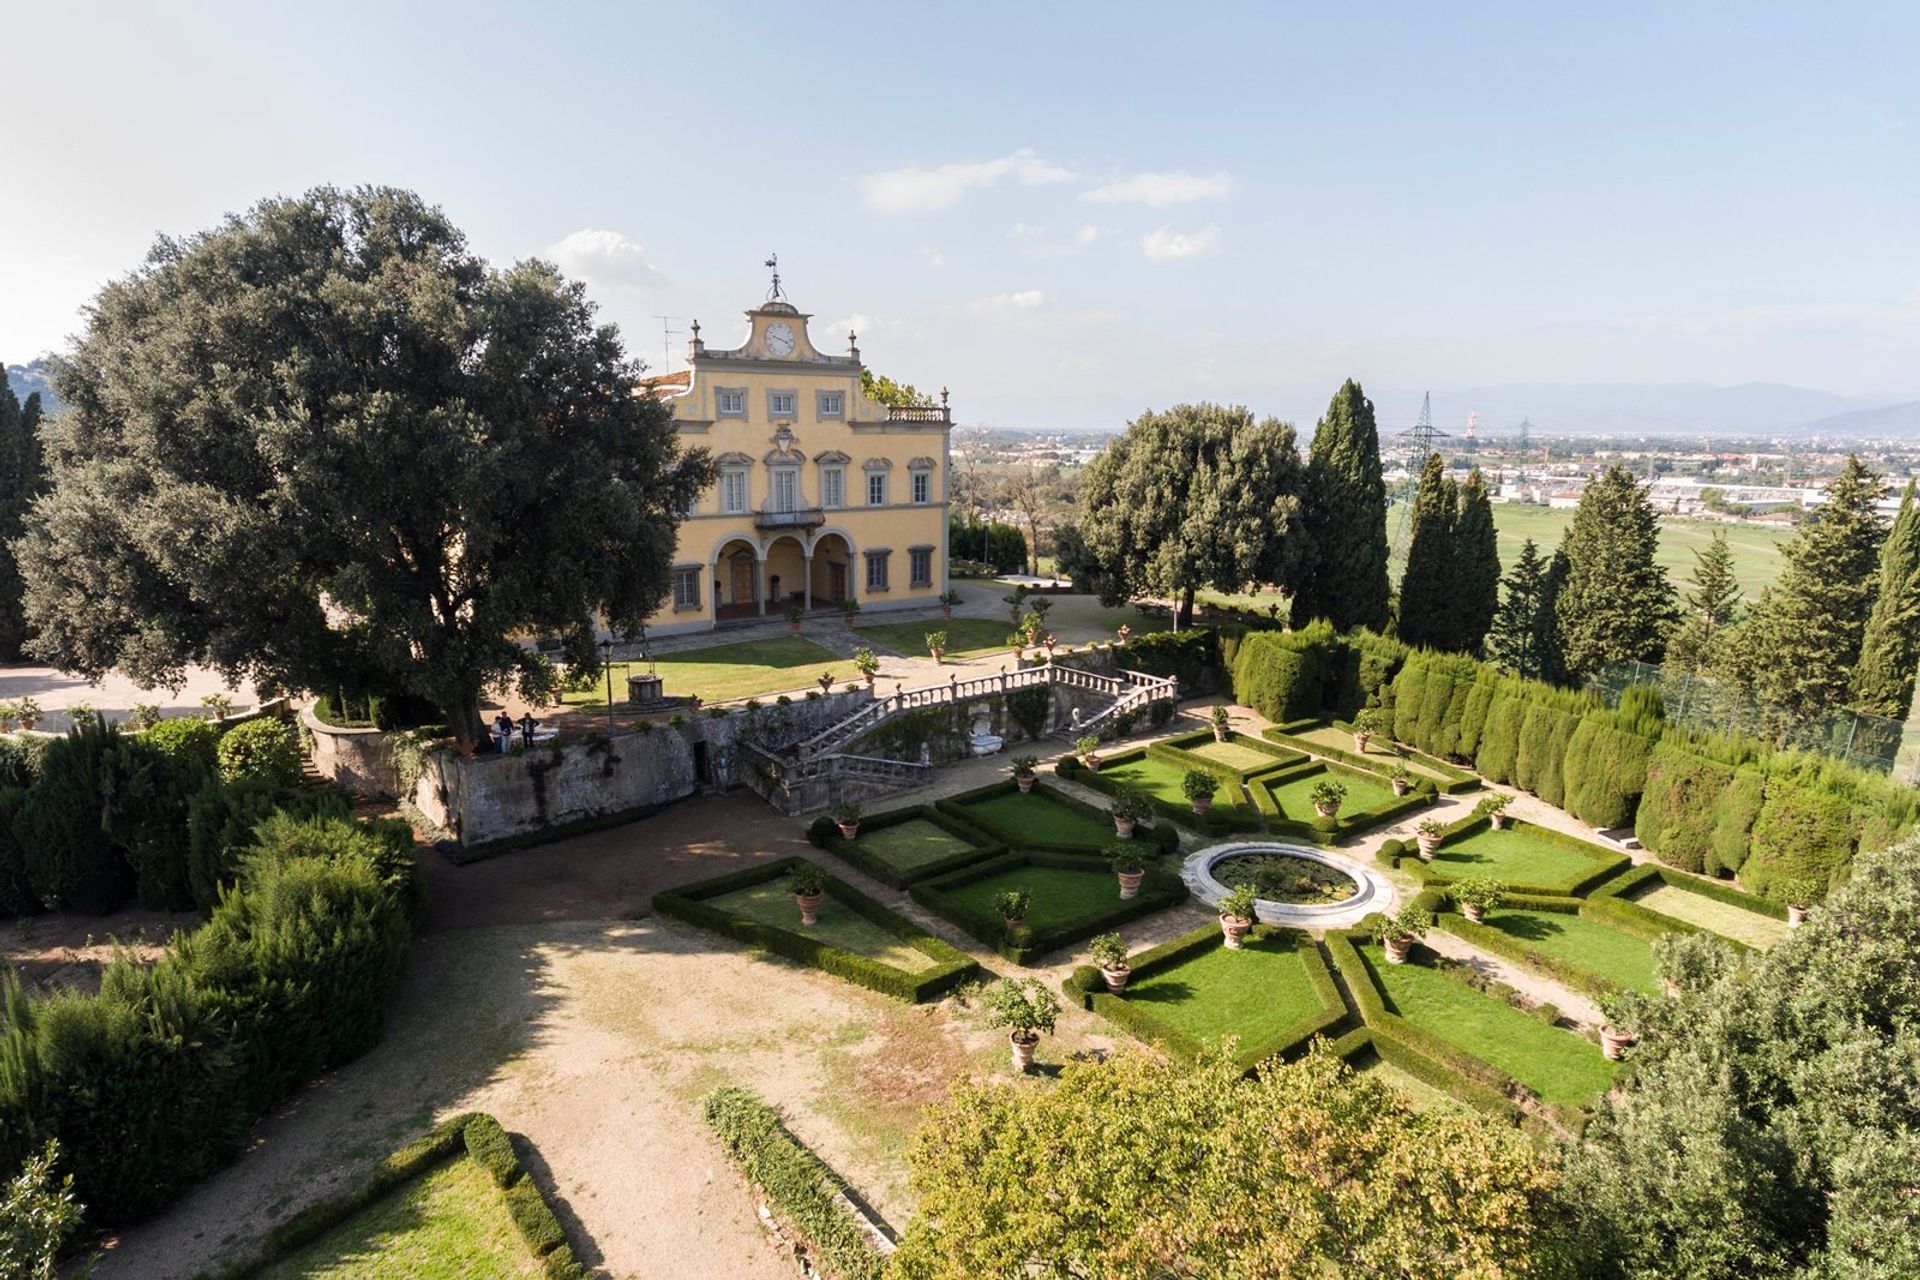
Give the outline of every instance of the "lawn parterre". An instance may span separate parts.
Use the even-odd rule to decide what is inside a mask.
[[[1665,923],[1705,930],[1746,947],[1765,950],[1786,935],[1785,907],[1723,883],[1655,864],[1643,864],[1598,888],[1593,900],[1611,903],[1626,915],[1646,917],[1655,923]]]
[[[1099,770],[1086,770],[1074,756],[1062,757],[1055,766],[1058,774],[1113,796],[1128,790],[1139,791],[1163,818],[1208,834],[1262,829],[1261,814],[1248,802],[1245,789],[1251,780],[1288,765],[1305,763],[1305,756],[1241,735],[1233,735],[1224,743],[1216,742],[1210,729],[1103,756]],[[1189,769],[1210,774],[1218,784],[1210,810],[1205,816],[1196,814],[1182,787]],[[1217,756],[1224,752],[1253,765],[1250,769],[1226,764]]]
[[[1239,951],[1225,948],[1219,926],[1210,924],[1130,958],[1133,974],[1122,996],[1108,994],[1098,968],[1079,967],[1064,984],[1067,995],[1146,1042],[1159,1044],[1183,1059],[1213,1050],[1226,1035],[1238,1037],[1237,1059],[1244,1068],[1294,1049],[1345,1019],[1347,1009],[1312,939],[1301,931],[1257,925]]]
[[[920,806],[864,816],[856,837],[850,840],[831,831],[831,824],[820,824],[815,842],[889,887],[903,889],[915,882],[1006,851],[1006,845],[934,806]]]
[[[1625,987],[1654,995],[1659,989],[1651,940],[1661,933],[1687,931],[1684,925],[1661,928],[1609,914],[1607,904],[1568,898],[1517,895],[1485,913],[1483,923],[1475,924],[1453,910],[1437,915],[1438,925],[1482,950],[1502,955],[1577,989],[1592,992]]]
[[[1341,720],[1311,719],[1270,727],[1262,735],[1273,743],[1297,749],[1356,768],[1388,777],[1396,766],[1404,766],[1416,781],[1426,780],[1442,793],[1453,794],[1478,789],[1482,784],[1478,774],[1390,740],[1383,734],[1375,734],[1364,753],[1355,750],[1352,724]]]
[[[706,927],[783,957],[814,966],[862,986],[915,1003],[937,997],[973,976],[978,967],[970,957],[837,878],[825,876],[826,898],[820,909],[819,926],[803,927],[785,877],[805,859],[786,858],[654,895],[653,906],[658,913]]]
[[[708,702],[802,691],[816,687],[817,676],[830,671],[839,682],[860,678],[854,663],[797,634],[664,653],[655,659],[667,696],[696,695]],[[566,705],[605,706],[605,676],[591,690],[563,691],[562,700]],[[625,703],[626,677],[640,669],[634,663],[613,663],[615,706]]]
[[[1039,783],[1025,794],[1010,780],[940,800],[937,809],[1013,848],[1094,855],[1117,842],[1113,820],[1107,812]],[[1126,842],[1148,859],[1178,847],[1178,834],[1163,822]]]
[[[1398,797],[1378,775],[1332,763],[1306,763],[1250,777],[1247,785],[1269,831],[1327,845],[1416,811],[1431,802],[1431,796],[1415,791]],[[1320,819],[1314,808],[1312,792],[1321,781],[1334,781],[1346,786],[1346,795],[1335,820]]]
[[[962,617],[858,627],[858,636],[907,657],[925,658],[930,656],[925,636],[935,632],[944,632],[948,641],[943,652],[949,658],[971,658],[1010,650],[1011,623],[1002,620]]]
[[[1498,880],[1513,892],[1565,897],[1582,895],[1615,876],[1631,864],[1623,854],[1523,821],[1509,819],[1504,830],[1493,830],[1486,816],[1477,814],[1447,827],[1432,862],[1421,862],[1410,843],[1389,840],[1378,853],[1381,861],[1438,886],[1452,880],[1483,877]]]
[[[1083,856],[1027,850],[1009,853],[914,885],[909,891],[912,899],[1017,964],[1030,964],[1040,956],[1186,900],[1189,890],[1177,874],[1157,866],[1148,866],[1136,898],[1120,899],[1117,878],[1105,862]],[[1012,890],[1031,893],[1031,904],[1024,923],[1010,929],[995,906],[999,894]]]

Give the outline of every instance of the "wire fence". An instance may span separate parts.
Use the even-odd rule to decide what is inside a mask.
[[[1626,662],[1611,668],[1588,682],[1611,705],[1617,705],[1623,691],[1630,686],[1654,686],[1662,696],[1667,721],[1703,731],[1744,735],[1775,745],[1821,753],[1920,787],[1920,721],[1891,719],[1841,709],[1819,716],[1803,716],[1757,700],[1735,685],[1698,673],[1639,662]]]

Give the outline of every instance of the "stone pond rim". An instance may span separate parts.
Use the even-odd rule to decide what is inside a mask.
[[[1258,854],[1292,857],[1330,867],[1354,881],[1356,892],[1341,901],[1328,903],[1288,904],[1259,898],[1255,914],[1262,923],[1302,928],[1342,928],[1356,924],[1370,912],[1391,912],[1397,894],[1391,884],[1374,869],[1335,853],[1288,843],[1261,840],[1219,843],[1195,851],[1183,860],[1181,875],[1197,898],[1215,908],[1230,890],[1213,874],[1213,866],[1229,857]]]

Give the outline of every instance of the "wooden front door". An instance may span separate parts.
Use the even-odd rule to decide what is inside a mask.
[[[754,560],[748,556],[739,556],[732,561],[732,583],[729,602],[736,604],[751,603],[755,600],[754,585]]]
[[[835,602],[844,601],[847,597],[847,565],[839,562],[830,562],[829,567],[830,580],[829,585],[830,601]]]

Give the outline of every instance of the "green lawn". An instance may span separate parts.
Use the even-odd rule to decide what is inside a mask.
[[[1013,843],[1018,844],[1022,838],[1035,843],[1053,845],[1084,845],[1095,849],[1117,843],[1112,819],[1086,815],[1067,805],[1054,800],[1045,792],[1037,788],[1029,793],[1011,791],[962,803],[960,807],[1014,837]],[[1128,843],[1142,850],[1147,858],[1157,857],[1158,851],[1152,843],[1136,837]]]
[[[1232,734],[1226,742],[1206,741],[1183,749],[1206,760],[1243,773],[1252,772],[1281,765],[1285,762],[1269,753],[1245,744],[1252,740],[1243,735]]]
[[[1118,899],[1119,889],[1116,877],[1105,869],[1094,867],[1088,869],[1022,865],[978,881],[942,890],[949,899],[990,918],[997,918],[994,899],[1007,890],[1027,890],[1033,895],[1025,924],[1036,933],[1045,933],[1082,922],[1110,908]]]
[[[419,1280],[502,1280],[543,1275],[543,1267],[531,1254],[509,1217],[503,1196],[487,1173],[466,1156],[457,1157],[435,1168],[358,1213],[308,1246],[255,1274],[258,1280],[373,1280],[400,1275]]]
[[[1597,868],[1596,859],[1573,847],[1540,837],[1522,828],[1510,826],[1498,832],[1487,827],[1463,837],[1451,839],[1441,846],[1431,864],[1434,872],[1457,879],[1484,876],[1507,883],[1546,886],[1568,883]]]
[[[865,830],[853,843],[858,849],[900,871],[910,871],[972,850],[975,846],[925,818],[914,818],[894,825]]]
[[[1186,768],[1148,755],[1131,760],[1118,763],[1103,763],[1099,771],[1100,776],[1134,788],[1183,809],[1191,807],[1183,788]],[[1214,794],[1214,807],[1222,809],[1243,809],[1247,807],[1246,797],[1237,787],[1224,784]]]
[[[935,960],[870,921],[830,895],[823,900],[818,911],[818,924],[810,928],[801,924],[799,910],[785,877],[704,900],[709,907],[813,937],[910,973],[934,967]]]
[[[1389,773],[1396,763],[1404,764],[1410,774],[1440,781],[1451,781],[1448,775],[1414,759],[1398,757],[1391,745],[1377,737],[1370,739],[1364,757],[1371,765]],[[1315,745],[1356,755],[1352,733],[1329,725],[1321,725],[1290,736]]]
[[[1469,1110],[1467,1105],[1443,1090],[1381,1057],[1373,1049],[1368,1049],[1352,1063],[1354,1070],[1386,1085],[1404,1097],[1415,1111],[1424,1112]]]
[[[1759,949],[1765,949],[1784,938],[1789,928],[1785,921],[1654,880],[1650,888],[1633,895],[1630,900],[1649,910]]]
[[[1328,778],[1345,785],[1347,790],[1339,814],[1341,819],[1351,819],[1353,815],[1389,804],[1397,798],[1385,782],[1376,783],[1345,773],[1333,773],[1322,769],[1308,772],[1284,783],[1269,787],[1283,817],[1299,823],[1313,823],[1318,816],[1312,798],[1313,787]]]
[[[1615,1068],[1601,1054],[1598,1046],[1570,1032],[1544,1024],[1531,1015],[1422,963],[1386,964],[1378,946],[1361,945],[1360,952],[1392,1012],[1519,1080],[1546,1102],[1575,1107],[1588,1104],[1609,1087]]]
[[[830,670],[839,682],[859,677],[853,664],[800,635],[788,635],[766,640],[733,643],[663,654],[656,659],[666,695],[696,695],[709,702],[782,693],[799,696],[809,689],[817,689],[817,676]],[[564,693],[561,700],[568,705],[603,706],[607,697],[604,677],[592,690]],[[616,706],[625,702],[627,674],[646,671],[644,664],[614,663],[613,684]]]
[[[1314,945],[1305,935],[1288,933],[1248,940],[1239,952],[1217,946],[1130,983],[1123,999],[1179,1034],[1212,1046],[1225,1034],[1237,1035],[1243,1048],[1274,1036],[1321,1010],[1321,1000],[1310,979],[1301,951]]]
[[[949,619],[932,619],[921,622],[888,624],[860,627],[857,632],[865,642],[882,646],[904,656],[921,658],[930,657],[926,636],[934,631],[944,631],[947,637],[946,656],[952,658],[969,658],[1012,649],[1009,640],[1012,628],[1008,621],[986,618],[960,617]]]
[[[1781,527],[1687,519],[1663,519],[1658,522],[1658,543],[1655,558],[1677,583],[1689,579],[1695,567],[1694,549],[1705,550],[1716,530],[1725,532],[1732,554],[1734,573],[1750,601],[1777,577],[1781,562],[1780,548],[1791,532]],[[1555,509],[1496,502],[1493,506],[1499,557],[1503,567],[1510,567],[1518,557],[1524,540],[1530,536],[1547,556],[1557,547],[1574,513],[1571,509]]]
[[[1485,914],[1485,923],[1545,955],[1561,959],[1584,971],[1621,985],[1652,994],[1659,990],[1651,943],[1596,919],[1571,913],[1501,907]]]

